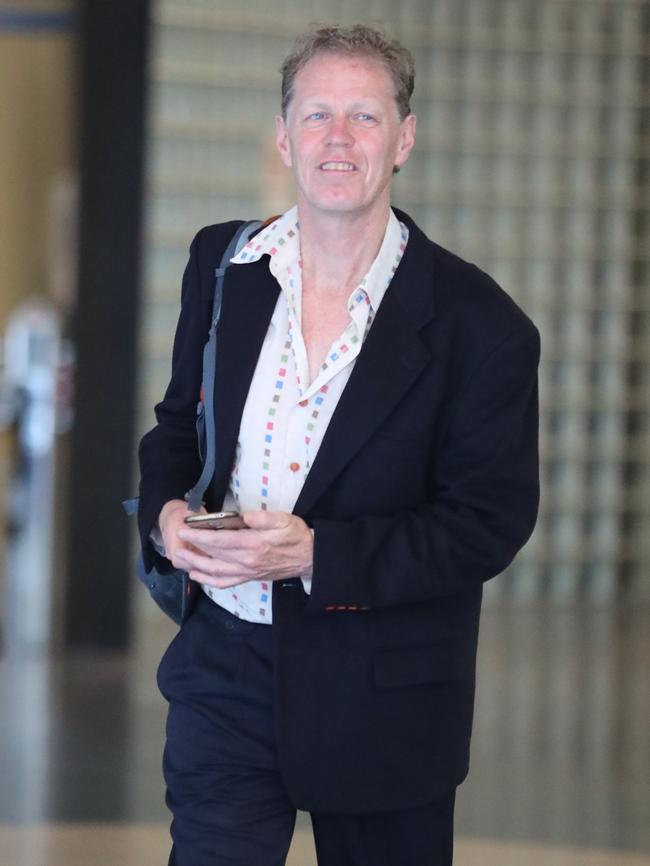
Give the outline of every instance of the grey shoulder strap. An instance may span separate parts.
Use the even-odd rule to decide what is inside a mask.
[[[196,484],[188,494],[188,510],[197,512],[201,506],[204,494],[213,477],[215,465],[215,417],[214,394],[217,348],[217,328],[220,316],[223,293],[224,277],[231,258],[237,254],[261,225],[261,221],[250,221],[244,223],[239,227],[222,256],[219,267],[215,271],[215,288],[210,333],[203,352],[203,394],[206,442],[205,460],[201,475]]]

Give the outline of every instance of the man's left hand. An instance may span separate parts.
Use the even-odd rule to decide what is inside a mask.
[[[217,588],[226,588],[252,580],[275,580],[298,576],[311,577],[313,565],[313,536],[305,522],[297,516],[281,511],[270,512],[260,510],[241,513],[247,527],[239,530],[221,529],[217,530],[182,527],[178,532],[179,538],[192,545],[193,550],[179,550],[176,557],[188,572],[191,579]]]

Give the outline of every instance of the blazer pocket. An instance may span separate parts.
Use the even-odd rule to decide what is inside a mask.
[[[385,689],[445,682],[465,677],[470,671],[462,643],[452,642],[396,648],[383,648],[375,651],[373,662],[374,685],[380,689]]]

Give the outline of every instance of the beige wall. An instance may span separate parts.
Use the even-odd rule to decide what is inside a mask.
[[[0,320],[2,324],[18,300],[27,294],[48,292],[47,233],[55,187],[64,174],[69,174],[72,162],[72,100],[73,36],[68,32],[20,32],[0,31],[0,188],[3,192],[0,201]]]

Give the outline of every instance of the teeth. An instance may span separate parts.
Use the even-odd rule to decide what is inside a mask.
[[[355,168],[353,164],[348,162],[327,162],[320,165],[321,170],[345,171],[353,171]]]

